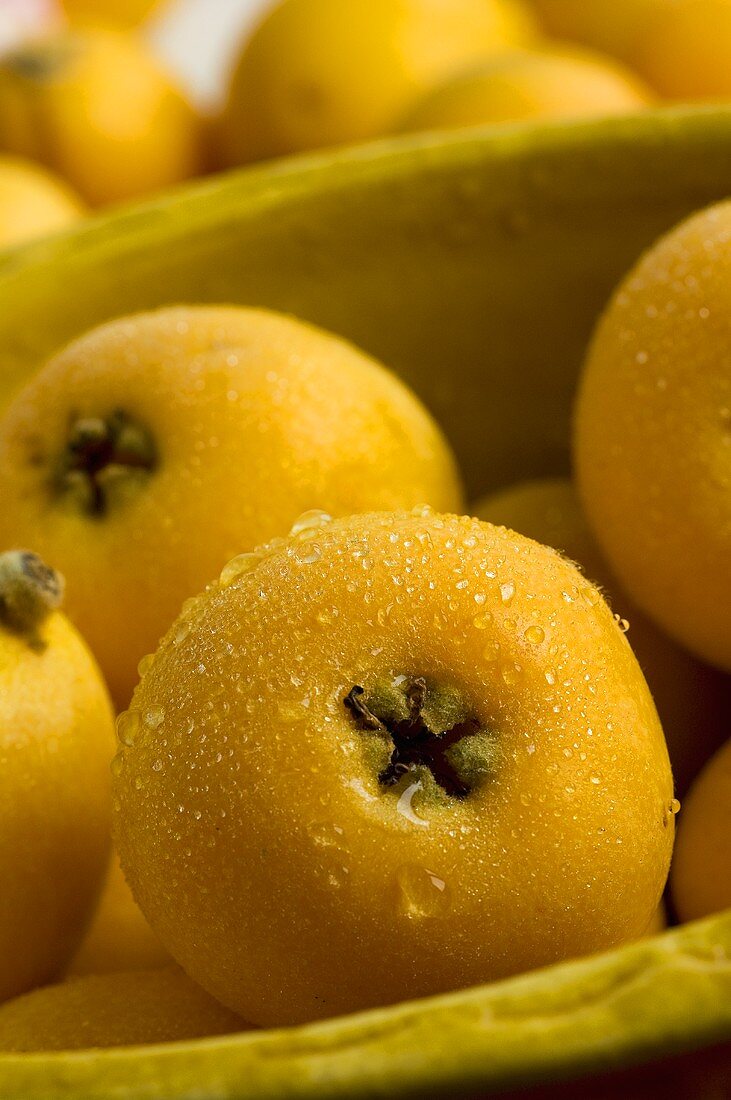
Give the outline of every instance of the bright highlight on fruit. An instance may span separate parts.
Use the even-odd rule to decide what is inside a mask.
[[[56,978],[68,963],[90,919],[103,876],[107,855],[109,823],[109,762],[114,744],[112,714],[102,679],[84,643],[58,609],[63,593],[63,582],[57,573],[28,551],[0,553],[0,760],[3,766],[0,799],[0,1001]]]
[[[270,10],[246,44],[233,75],[228,102],[221,121],[222,154],[227,163],[232,164],[375,138],[392,130],[407,111],[428,89],[461,69],[508,48],[524,45],[534,37],[534,23],[520,0],[283,0]]]
[[[17,397],[0,425],[0,547],[20,538],[58,563],[69,583],[67,610],[97,656],[119,708],[128,704],[141,659],[155,647],[186,598],[217,576],[225,562],[289,527],[299,513],[315,507],[335,516],[374,508],[399,508],[425,501],[441,508],[460,508],[461,492],[453,457],[439,429],[409,390],[389,371],[344,341],[296,320],[264,310],[205,306],[171,308],[114,321],[89,333],[55,356]]]
[[[0,1051],[33,1052],[119,1047],[168,1042],[234,1033],[247,1029],[247,1025],[201,990],[177,968],[85,976],[34,991],[0,1006]]]
[[[659,902],[672,848],[675,805],[666,748],[652,700],[625,636],[596,588],[559,554],[502,529],[421,509],[413,513],[373,514],[335,521],[305,517],[287,538],[230,563],[219,582],[193,601],[164,638],[119,725],[120,751],[113,764],[117,847],[137,900],[164,944],[207,991],[257,1025],[289,1024],[479,983],[643,935]]]
[[[18,245],[61,229],[79,220],[84,214],[84,206],[65,183],[37,165],[19,158],[0,155],[0,249]]]
[[[508,527],[559,550],[581,566],[586,576],[601,586],[617,617],[629,626],[628,639],[648,682],[658,710],[668,746],[677,791],[681,796],[705,762],[728,736],[728,719],[731,712],[731,685],[728,678],[698,661],[664,634],[624,593],[609,568],[588,526],[573,484],[565,478],[547,478],[518,484],[483,500],[474,507],[474,514],[483,520]]]
[[[586,513],[616,575],[635,602],[678,641],[712,664],[731,671],[731,630],[728,612],[731,602],[731,388],[728,363],[731,350],[727,311],[731,290],[731,202],[723,203],[697,214],[663,237],[638,263],[617,290],[597,330],[587,358],[576,407],[575,452],[579,488]]]
[[[427,94],[407,117],[401,129],[408,131],[446,129],[545,118],[588,118],[630,113],[649,106],[651,94],[632,73],[606,58],[578,51],[557,48],[508,53],[450,78]]]
[[[137,39],[109,29],[91,28],[60,32],[25,45],[0,57],[0,148],[42,163],[67,180],[92,205],[107,204],[168,187],[197,173],[200,166],[198,122],[190,105],[156,60]]]

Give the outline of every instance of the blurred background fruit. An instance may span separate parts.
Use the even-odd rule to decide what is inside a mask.
[[[200,163],[198,121],[191,107],[163,68],[140,42],[120,32],[98,29],[62,32],[25,45],[0,58],[0,149],[40,161],[67,179],[89,203],[97,205],[128,198],[171,185],[196,173]]]
[[[0,249],[7,248],[61,229],[83,217],[85,213],[84,204],[61,179],[32,162],[17,157],[0,154]]]
[[[632,61],[638,70],[661,95],[671,100],[722,100],[731,98],[731,0],[677,0],[676,4],[666,4],[648,19],[633,51]]]
[[[106,24],[124,27],[131,27],[139,24],[159,7],[164,0],[61,0],[62,7],[71,22],[78,24]]]
[[[543,28],[550,35],[571,41],[579,42],[620,58],[628,63],[633,60],[636,44],[643,33],[651,16],[657,12],[664,13],[680,0],[532,0],[532,5],[539,17]]]
[[[450,78],[429,92],[406,117],[401,129],[409,131],[457,128],[467,126],[545,118],[576,118],[628,113],[644,108],[652,101],[652,94],[635,75],[610,59],[576,49],[549,47],[542,50],[510,52]]]
[[[34,991],[0,1006],[0,1050],[17,1052],[67,1050],[97,1047],[133,1046],[232,1033],[247,1030],[247,1025],[209,996],[175,966],[164,969],[85,976]]]
[[[534,25],[520,0],[285,0],[273,7],[243,47],[221,121],[222,156],[226,163],[232,164],[374,138],[389,131],[424,92],[460,68],[510,47],[525,44],[534,35]]]
[[[683,806],[682,825],[678,833],[671,878],[672,896],[679,918],[684,921],[690,921],[731,907],[731,739],[708,763],[694,785]]]
[[[74,976],[158,968],[167,964],[172,960],[155,935],[136,904],[122,872],[115,852],[110,862],[105,885],[92,923],[66,974]]]

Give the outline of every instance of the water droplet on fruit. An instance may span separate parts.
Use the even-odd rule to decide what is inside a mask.
[[[310,825],[307,831],[315,843],[320,847],[342,849],[346,848],[344,831],[342,827],[335,824],[316,822]]]
[[[450,908],[451,902],[449,887],[445,881],[430,870],[415,864],[404,864],[397,870],[398,904],[400,913],[408,919],[437,918],[446,914]]]
[[[261,555],[254,553],[243,553],[232,559],[225,565],[220,574],[219,579],[220,585],[225,588],[233,584],[238,578],[255,570],[262,560]]]
[[[157,704],[152,704],[143,712],[143,720],[145,725],[152,729],[156,729],[163,721],[165,716],[165,712],[163,707]]]
[[[144,677],[146,673],[150,668],[154,661],[155,654],[148,654],[139,661],[137,668],[137,671],[140,678]]]
[[[113,777],[117,777],[122,773],[124,762],[124,758],[122,752],[117,752],[113,758],[110,765],[110,769]]]
[[[190,632],[190,624],[182,620],[175,629],[172,640],[174,645],[176,646],[182,643]]]
[[[525,630],[525,638],[530,644],[539,645],[545,640],[545,632],[543,628],[537,625],[532,625]]]
[[[545,677],[546,681],[549,685],[554,685],[556,680],[555,673],[551,670],[547,670],[545,673]]]
[[[294,551],[294,557],[297,562],[302,565],[315,564],[322,556],[322,552],[321,547],[317,544],[307,543],[300,547],[296,547]]]
[[[511,581],[500,585],[501,598],[503,603],[508,604],[511,602],[515,595],[515,586]]]
[[[493,620],[492,612],[486,611],[474,617],[473,622],[474,627],[479,630],[483,630],[487,628]]]
[[[496,642],[492,642],[487,645],[483,651],[483,656],[486,661],[493,664],[498,658],[500,650],[500,644]]]
[[[506,663],[501,668],[501,673],[503,681],[507,686],[514,686],[520,681],[522,674],[522,667],[516,663]]]
[[[314,509],[303,512],[292,525],[289,536],[296,537],[305,532],[311,531],[319,529],[333,521],[331,515],[319,509]]]
[[[133,746],[139,733],[141,726],[140,716],[138,712],[133,710],[121,712],[116,721],[116,732],[120,743],[128,747]]]
[[[630,624],[627,619],[622,617],[618,614],[614,614],[615,621],[623,633],[627,633],[630,628]]]
[[[408,785],[399,798],[396,806],[397,812],[413,824],[422,827],[429,828],[429,822],[418,815],[412,807],[412,801],[417,792],[422,789],[422,783],[420,779]]]
[[[681,807],[681,803],[677,798],[673,798],[670,804],[669,809],[670,814],[674,816],[680,812]]]

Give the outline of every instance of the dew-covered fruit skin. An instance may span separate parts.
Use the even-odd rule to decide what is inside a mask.
[[[611,572],[589,528],[573,484],[568,478],[545,478],[518,484],[485,498],[474,506],[474,514],[480,519],[508,527],[560,551],[581,567],[586,576],[599,585],[615,613],[629,627],[627,636],[652,692],[667,742],[677,794],[681,797],[707,760],[728,736],[728,717],[731,710],[731,680],[724,674],[699,661],[667,636],[626,595]]]
[[[617,290],[597,329],[583,372],[576,409],[574,449],[579,491],[587,517],[616,576],[638,605],[681,644],[712,664],[731,671],[731,425],[731,334],[728,323],[731,300],[731,202],[724,202],[698,213],[670,232],[645,254]]]
[[[684,800],[676,854],[673,863],[671,883],[673,901],[680,920],[689,921],[731,908],[731,740],[729,740],[709,762],[694,784],[688,797]]]
[[[67,611],[95,651],[119,709],[129,704],[139,661],[155,648],[185,600],[214,578],[228,559],[287,529],[304,509],[321,508],[334,515],[379,508],[412,507],[423,502],[445,509],[459,509],[462,489],[451,452],[437,425],[414,396],[394,375],[351,345],[302,322],[268,311],[218,306],[169,308],[113,321],[85,335],[55,356],[16,398],[0,424],[0,546],[19,539],[55,562],[68,580]],[[119,411],[149,436],[152,472],[132,468],[107,486],[104,514],[90,514],[85,500],[58,479],[60,461],[68,447],[70,424],[85,418],[109,418]]]
[[[114,751],[113,715],[105,686],[89,650],[62,613],[52,613],[33,642],[0,626],[0,1002],[61,975],[81,940],[101,887],[108,854],[110,810],[109,763]]]
[[[673,842],[672,783],[665,744],[652,700],[626,639],[596,589],[557,553],[501,528],[422,510],[416,513],[363,515],[312,527],[223,573],[224,581],[197,598],[168,633],[138,687],[122,727],[124,743],[114,764],[115,837],[125,872],[147,918],[178,962],[213,995],[256,1025],[290,1024],[484,981],[637,937],[646,930],[662,892]],[[424,678],[445,712],[477,720],[479,731],[467,744],[472,791],[463,799],[444,794],[424,766],[386,788],[378,777],[389,756],[377,734],[363,730],[343,701],[356,685],[385,712],[400,678]]]
[[[162,969],[140,970],[80,977],[34,991],[0,1006],[0,1051],[25,1052],[55,1051],[142,1045],[234,1033],[247,1029],[247,1025],[198,987],[179,968],[172,966]]]

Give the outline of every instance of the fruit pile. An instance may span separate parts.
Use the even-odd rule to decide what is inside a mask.
[[[486,983],[637,941],[666,927],[731,908],[731,626],[731,201],[695,213],[642,255],[608,302],[587,351],[572,416],[573,477],[506,478],[502,489],[470,502],[449,440],[424,403],[389,367],[336,334],[270,308],[178,303],[109,318],[54,351],[0,406],[0,1051],[21,1052],[136,1045],[295,1025]],[[416,129],[638,109],[653,98],[629,71],[569,47],[536,46],[534,18],[512,0],[400,0],[368,5],[285,0],[261,24],[245,48],[215,134],[235,162]],[[0,143],[55,168],[95,205],[180,181],[201,166],[201,124],[182,96],[122,32],[94,27],[42,40],[0,60]],[[621,56],[667,97],[687,94],[669,59],[687,46],[683,4],[630,0],[594,20],[592,4],[535,3],[548,28]],[[81,201],[40,167],[10,158],[0,173],[0,211],[8,243],[48,231],[81,214]]]
[[[8,30],[0,35],[0,248],[47,233],[83,216],[85,210],[163,190],[207,171],[412,132],[440,131],[545,119],[577,119],[636,113],[661,102],[723,100],[731,97],[731,0],[547,0],[279,0],[270,4],[243,42],[227,80],[223,103],[196,105],[147,45],[137,25],[166,6],[153,0],[8,0]]]

